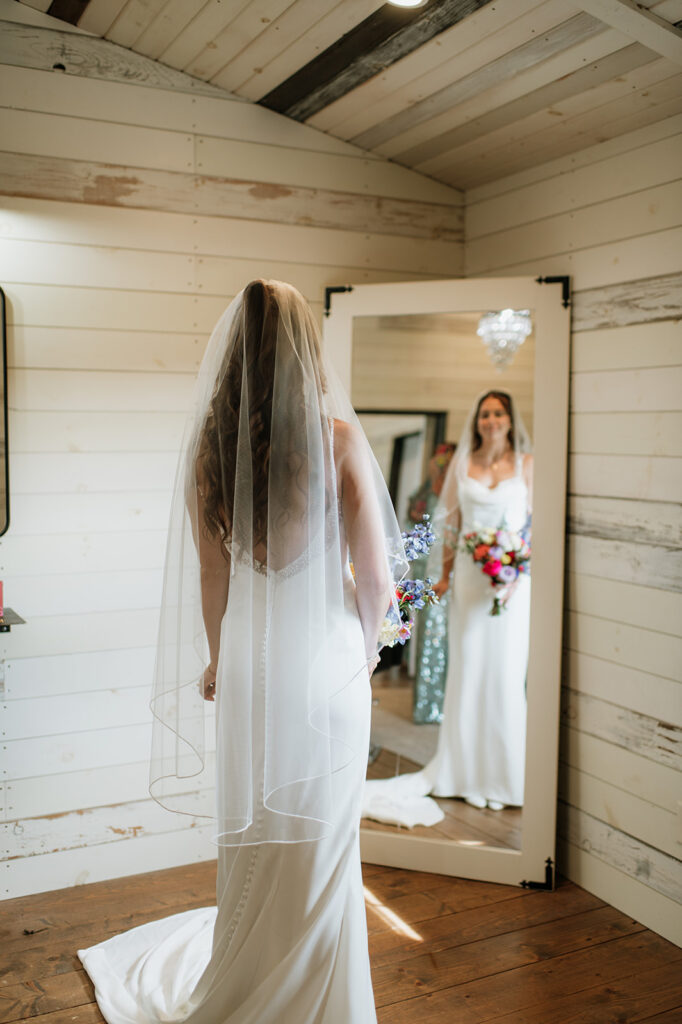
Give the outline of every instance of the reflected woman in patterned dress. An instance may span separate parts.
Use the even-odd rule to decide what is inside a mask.
[[[439,723],[442,719],[442,713],[447,666],[448,609],[447,594],[436,604],[427,606],[417,618],[416,653],[416,670],[413,691],[413,722],[418,723]],[[429,463],[429,475],[417,491],[409,498],[407,529],[422,521],[424,514],[432,516],[442,489],[448,466],[455,450],[455,444],[446,443],[438,445]],[[415,578],[426,578],[428,555],[413,562],[411,575]]]

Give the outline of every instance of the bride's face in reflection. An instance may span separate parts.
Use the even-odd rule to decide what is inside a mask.
[[[501,400],[493,396],[488,396],[480,406],[477,419],[477,429],[484,445],[491,444],[498,444],[509,435],[511,424],[511,419]]]

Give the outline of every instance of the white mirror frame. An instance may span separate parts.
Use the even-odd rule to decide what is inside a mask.
[[[324,349],[351,395],[352,335],[353,317],[482,311],[506,308],[531,309],[535,332],[533,556],[533,584],[531,596],[531,635],[527,685],[527,733],[521,850],[482,846],[468,847],[443,838],[412,837],[407,830],[392,833],[360,829],[362,860],[371,863],[503,883],[553,889],[554,875],[564,574],[570,327],[570,310],[561,301],[568,292],[568,278],[542,283],[540,278],[521,277],[409,282],[353,286],[351,290],[332,295],[331,312],[324,320]]]

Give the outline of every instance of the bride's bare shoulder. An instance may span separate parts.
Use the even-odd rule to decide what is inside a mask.
[[[334,418],[333,425],[334,449],[337,454],[348,454],[359,446],[361,442],[362,433],[359,427],[346,421]]]
[[[360,467],[364,462],[363,457],[364,451],[363,440],[364,436],[360,427],[354,424],[335,418],[333,422],[334,438],[333,444],[334,450],[334,460],[338,471],[344,474],[360,471]]]

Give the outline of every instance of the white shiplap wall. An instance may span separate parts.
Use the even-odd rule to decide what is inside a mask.
[[[461,275],[462,195],[249,103],[195,93],[193,81],[179,77],[165,88],[152,85],[159,69],[151,61],[146,82],[143,58],[98,42],[96,79],[25,67],[0,65],[0,159],[9,170],[0,189],[0,275],[9,309],[11,528],[0,544],[6,600],[28,623],[1,637],[5,692],[2,704],[2,896],[14,896],[213,857],[207,830],[159,809],[147,796],[148,708],[167,514],[184,407],[208,334],[229,299],[253,276],[280,277],[301,288],[320,317],[325,285]],[[50,29],[38,23],[27,42],[33,63],[50,52]],[[130,58],[138,84],[123,84]],[[110,47],[108,63],[100,60],[102,46]]]
[[[574,291],[573,305],[567,599],[561,744],[558,867],[574,881],[674,941],[682,942],[682,762],[680,756],[682,729],[682,597],[681,518],[682,479],[682,118],[675,117],[466,193],[466,261],[468,277],[514,273],[571,274]]]

